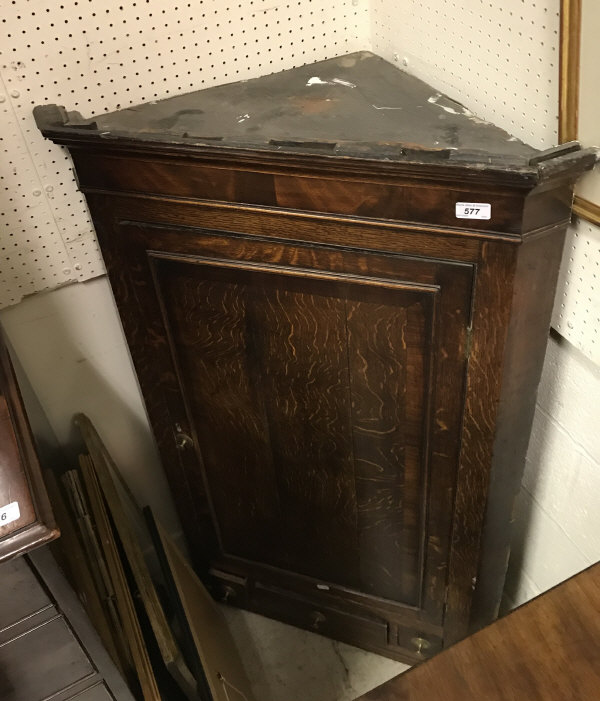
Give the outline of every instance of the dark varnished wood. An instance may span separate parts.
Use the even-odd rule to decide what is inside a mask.
[[[0,508],[16,502],[20,513],[19,518],[5,525],[0,524],[0,561],[22,554],[59,536],[42,478],[40,460],[48,466],[52,463],[54,456],[46,447],[45,436],[37,432],[38,442],[31,427],[39,428],[42,420],[41,408],[27,384],[26,378],[20,378],[25,393],[21,394],[11,359],[0,329]],[[33,422],[29,422],[28,409]],[[26,404],[23,397],[28,398]]]
[[[419,661],[417,637],[427,639],[426,657],[494,618],[506,562],[513,497],[522,471],[534,397],[546,345],[551,304],[574,180],[596,157],[573,144],[543,153],[511,154],[431,151],[417,128],[414,143],[401,154],[374,140],[368,126],[363,144],[339,140],[325,153],[319,140],[288,145],[192,142],[179,126],[206,123],[198,112],[168,112],[174,101],[145,107],[137,124],[134,111],[91,124],[50,107],[36,114],[45,134],[71,148],[81,188],[86,193],[149,414],[196,565],[219,599],[401,659]],[[491,220],[456,219],[456,201],[491,202]],[[300,108],[298,135],[317,125]],[[113,127],[122,116],[125,131]]]
[[[85,193],[100,189],[134,193],[141,192],[171,196],[337,214],[361,217],[438,224],[442,226],[457,226],[454,202],[490,202],[494,216],[489,220],[463,221],[461,228],[517,234],[521,231],[525,193],[521,190],[498,187],[493,189],[477,181],[467,184],[440,186],[439,181],[432,179],[421,182],[408,178],[343,178],[333,170],[330,174],[310,173],[302,176],[295,172],[217,167],[192,161],[175,161],[171,159],[150,159],[131,156],[124,167],[123,158],[110,158],[103,154],[76,151],[74,155],[80,187]]]
[[[353,559],[360,563],[356,549],[362,548],[363,554],[373,557],[374,553],[370,545],[378,538],[370,531],[379,521],[376,505],[385,513],[385,505],[392,497],[394,483],[398,494],[403,492],[397,481],[406,479],[405,503],[400,522],[394,525],[395,518],[390,510],[390,519],[383,519],[380,528],[381,538],[394,542],[394,528],[398,529],[399,540],[405,540],[391,551],[380,545],[379,550],[388,561],[387,566],[378,565],[380,573],[394,567],[399,571],[394,552],[397,548],[404,552],[403,581],[397,583],[394,577],[386,574],[389,584],[374,593],[384,597],[390,596],[390,587],[396,587],[396,599],[415,605],[419,603],[423,582],[427,576],[427,598],[430,619],[440,621],[443,607],[444,581],[435,574],[439,567],[446,567],[452,492],[452,451],[446,452],[447,435],[454,435],[454,445],[460,424],[460,411],[462,374],[459,368],[464,361],[466,333],[471,304],[472,266],[437,262],[409,256],[385,256],[370,254],[345,252],[337,248],[292,245],[283,241],[265,241],[244,235],[224,236],[217,232],[128,224],[116,225],[118,233],[112,240],[121,242],[128,250],[121,255],[137,258],[141,264],[113,283],[116,291],[123,284],[132,284],[131,292],[123,292],[127,295],[144,296],[142,318],[138,313],[132,321],[136,330],[129,338],[142,334],[138,349],[134,354],[137,363],[138,374],[148,396],[155,395],[157,405],[164,401],[159,395],[173,397],[177,388],[172,384],[177,376],[186,379],[181,382],[192,390],[186,393],[192,423],[187,420],[185,407],[172,405],[185,431],[195,432],[200,445],[212,450],[238,451],[242,449],[255,457],[257,446],[265,446],[264,430],[262,439],[252,448],[247,426],[257,426],[257,418],[265,409],[252,393],[258,391],[255,386],[268,387],[269,379],[251,383],[246,380],[242,385],[234,380],[235,374],[230,366],[214,363],[225,351],[217,339],[225,335],[224,342],[231,345],[231,329],[236,327],[235,317],[228,319],[225,311],[227,307],[225,288],[212,294],[208,288],[198,296],[196,276],[206,275],[206,269],[221,271],[225,278],[220,284],[235,287],[235,281],[249,275],[275,279],[269,283],[274,292],[280,292],[281,284],[276,281],[285,278],[285,284],[301,290],[307,284],[321,287],[320,298],[327,299],[339,288],[338,299],[342,299],[345,288],[363,288],[363,307],[354,309],[354,319],[345,317],[340,333],[350,339],[348,346],[364,344],[360,324],[356,319],[356,314],[362,314],[364,323],[376,313],[383,314],[383,330],[376,328],[382,352],[387,347],[388,364],[395,365],[394,352],[406,359],[399,365],[410,379],[410,387],[415,386],[415,392],[409,392],[406,413],[413,418],[402,427],[396,429],[396,437],[397,449],[404,453],[407,466],[405,474],[391,474],[373,489],[369,483],[369,457],[362,456],[356,463],[359,474],[361,468],[366,471],[363,480],[359,476],[349,495],[354,499],[355,491],[362,506],[359,513],[363,523],[362,534],[359,538],[356,525],[349,530],[336,532],[341,526],[335,521],[329,547],[330,558],[327,549],[306,546],[325,540],[324,529],[332,530],[330,516],[326,501],[321,514],[322,525],[317,524],[312,537],[307,536],[313,526],[305,524],[305,515],[301,510],[291,522],[301,520],[303,525],[295,538],[296,548],[301,547],[300,554],[296,554],[292,570],[309,575],[320,572],[320,580],[356,587],[359,582]],[[279,503],[274,491],[270,497],[268,483],[265,479],[269,469],[269,458],[256,458],[253,478],[238,480],[230,479],[216,485],[216,492],[209,491],[212,495],[213,507],[202,497],[203,485],[189,472],[185,473],[181,498],[186,499],[191,494],[196,495],[190,504],[207,524],[203,532],[204,537],[209,532],[207,519],[216,511],[228,512],[228,529],[238,519],[233,538],[238,548],[237,555],[247,559],[264,558],[274,566],[283,564],[272,559],[280,549],[274,545],[280,535],[281,523],[277,521],[277,510],[273,513],[273,505]],[[207,438],[215,435],[215,403],[211,402],[211,422],[207,424],[201,408],[208,400],[206,396],[229,381],[233,382],[231,394],[238,408],[244,394],[241,386],[248,386],[244,416],[254,416],[243,431],[226,405],[221,439],[207,444]],[[435,508],[429,508],[418,494],[429,487],[427,472],[423,472],[425,456],[421,445],[431,420],[426,418],[433,410],[439,415],[432,434],[439,433],[439,438],[433,437],[441,447],[431,459],[435,477],[431,482]],[[395,325],[403,318],[416,320],[404,339],[401,332],[397,337],[398,347],[390,356],[390,342],[385,325],[385,306],[381,302],[382,295],[396,301]],[[434,383],[428,375],[435,371],[429,354],[422,351],[433,344],[432,327],[435,307],[435,314],[457,321],[462,318],[462,324],[448,326],[440,337],[435,339],[436,348],[447,347],[442,362],[436,364]],[[385,448],[377,447],[377,439],[365,432],[358,440],[358,446],[345,442],[347,455],[358,449],[378,453],[377,460],[384,458]],[[164,342],[171,346],[170,356],[177,359],[178,368],[174,367],[172,373],[159,378],[156,374],[158,353],[165,353]],[[274,304],[266,292],[261,303],[254,303],[257,310],[263,315],[258,322],[253,319],[257,329],[267,328],[271,322],[275,331],[283,321],[276,316],[272,323],[261,309],[274,309]],[[305,493],[294,496],[288,490],[296,482],[287,483],[283,475],[283,487],[287,494],[285,513],[289,516],[291,503],[309,500],[314,507],[314,500]],[[194,382],[193,378],[201,364],[199,352],[204,346],[213,358],[212,365]],[[368,393],[368,379],[357,366],[354,375],[355,393]],[[345,371],[332,383],[337,385],[343,377],[341,397],[348,420],[348,402],[344,398],[350,389],[350,379]],[[384,376],[377,378],[377,373],[390,372],[384,360],[379,360],[370,370],[380,387],[385,384]],[[365,585],[360,583],[359,590],[372,591],[366,583],[374,570],[367,556],[362,565]],[[296,459],[297,448],[291,451],[283,441],[284,456],[279,458],[280,464],[290,466]],[[208,299],[209,304],[199,308],[204,317],[195,318],[193,309],[188,306],[195,299]],[[432,532],[427,542],[423,542],[422,527],[424,515],[428,514]],[[432,409],[431,402],[435,403],[431,396],[433,386],[439,388],[444,398]],[[176,286],[165,292],[162,286],[164,276],[162,271],[171,268],[171,273],[165,277]],[[167,317],[167,329],[160,329],[156,318],[161,314]],[[327,343],[314,345],[319,355],[330,352]],[[255,529],[261,529],[260,513],[266,512],[268,519],[263,526],[263,537]],[[171,435],[164,434],[166,447],[172,450],[173,430],[171,425]],[[186,339],[186,325],[196,334],[190,346]],[[212,462],[220,466],[218,473],[222,476],[222,468],[227,462],[221,453],[220,460]],[[173,451],[179,459],[171,469],[190,456]],[[152,278],[146,262],[148,249],[154,274]],[[245,439],[233,442],[228,439],[232,432]],[[310,559],[320,554],[321,560],[310,568]],[[321,314],[325,313],[325,308],[313,302],[313,307]],[[356,323],[354,335],[344,329],[350,320],[349,329]],[[286,402],[272,389],[271,394],[278,402]],[[351,521],[357,508],[356,503],[348,513]],[[272,352],[274,358],[282,355],[280,350],[267,351],[267,355]],[[199,533],[190,528],[190,537],[197,540]],[[152,289],[157,284],[162,306]],[[396,411],[395,400],[387,402],[391,411]],[[239,313],[239,305],[230,301],[229,306]],[[254,549],[254,553],[243,549],[244,542]],[[197,336],[199,328],[207,337],[203,339]],[[314,437],[317,446],[325,438]],[[257,555],[256,548],[263,548],[262,556]],[[270,339],[277,334],[269,332],[265,336]],[[341,355],[345,359],[349,352],[347,348]],[[215,509],[214,499],[219,500],[219,508]],[[366,421],[359,413],[359,424]],[[170,253],[158,253],[162,247]],[[440,305],[435,302],[436,297],[441,297]],[[237,459],[231,458],[229,462],[235,465]],[[211,550],[216,554],[218,549],[213,545]],[[202,269],[200,273],[192,271],[198,267]],[[339,559],[349,552],[345,561]],[[361,432],[358,424],[355,436]],[[304,398],[303,405],[311,405]],[[377,348],[372,358],[377,359]],[[260,407],[258,416],[254,407]],[[407,440],[409,445],[399,446]],[[429,569],[427,575],[425,569],[426,562]],[[279,332],[279,336],[286,337],[285,333]],[[445,509],[445,515],[437,513]],[[177,485],[175,472],[173,482]],[[428,310],[424,318],[423,309]],[[299,426],[307,420],[301,419]],[[351,545],[355,551],[347,550]],[[305,477],[304,484],[310,484]],[[337,576],[331,576],[333,569]],[[188,344],[190,349],[186,359]],[[183,272],[187,267],[188,275]]]
[[[487,701],[577,701],[597,698],[600,685],[600,565],[596,565],[542,595],[431,660],[390,681],[356,700],[359,701],[479,701],[483,699]]]
[[[223,571],[225,576],[215,576],[224,594],[230,601],[264,613],[278,610],[278,618],[313,629],[310,617],[303,618],[293,613],[297,604],[297,594],[269,593],[269,587],[260,590],[260,597],[255,594],[259,583],[272,581],[272,574],[268,570],[253,570],[250,566],[231,567],[231,553],[220,557],[217,533],[213,531],[216,511],[212,499],[210,486],[194,478],[193,457],[187,452],[181,453],[173,449],[173,424],[178,423],[204,446],[211,429],[204,425],[201,412],[194,414],[194,402],[201,404],[207,386],[202,382],[197,382],[198,391],[191,392],[191,397],[178,399],[178,386],[190,389],[190,371],[195,362],[192,350],[184,368],[178,359],[185,348],[183,339],[164,327],[157,317],[186,316],[185,301],[191,297],[186,290],[185,277],[171,273],[178,286],[172,289],[169,297],[164,297],[161,290],[153,290],[157,283],[157,265],[188,267],[200,256],[209,264],[220,266],[232,275],[232,280],[250,271],[256,274],[281,274],[282,269],[292,273],[295,267],[303,280],[314,278],[313,285],[335,276],[373,274],[376,289],[393,266],[396,276],[430,296],[436,294],[436,289],[456,290],[456,295],[464,300],[460,314],[456,317],[458,307],[452,312],[450,303],[437,329],[444,339],[438,338],[438,348],[454,348],[459,357],[467,354],[467,330],[471,309],[472,265],[457,265],[436,263],[435,254],[443,260],[445,251],[452,257],[477,264],[478,274],[475,283],[475,299],[474,314],[479,316],[471,336],[471,353],[481,346],[476,362],[482,373],[482,384],[478,385],[478,372],[472,374],[474,413],[482,416],[481,411],[490,412],[494,410],[493,391],[499,391],[501,380],[501,353],[506,341],[506,330],[511,307],[511,287],[491,279],[510,281],[512,267],[520,249],[509,242],[503,243],[493,239],[483,244],[465,239],[462,250],[458,245],[453,253],[454,240],[450,231],[436,238],[426,231],[412,230],[403,226],[384,229],[365,223],[297,216],[289,217],[282,213],[273,212],[264,216],[261,229],[261,210],[238,210],[234,208],[171,202],[168,211],[152,200],[117,200],[111,220],[97,220],[101,240],[110,242],[104,253],[137,262],[125,274],[115,273],[121,266],[110,267],[117,299],[138,299],[128,328],[130,342],[134,341],[134,357],[147,400],[154,396],[148,407],[152,416],[155,411],[164,417],[165,410],[170,414],[169,424],[159,418],[157,424],[162,432],[163,449],[173,457],[168,463],[172,483],[181,503],[188,504],[187,530],[196,554],[204,553],[216,571]],[[402,659],[411,659],[414,647],[412,640],[417,634],[427,636],[432,653],[443,645],[443,637],[429,626],[442,622],[446,603],[449,609],[444,623],[448,639],[460,637],[470,628],[470,601],[473,577],[477,574],[478,555],[483,545],[480,539],[482,525],[481,506],[486,500],[487,476],[480,468],[482,456],[491,456],[494,414],[485,420],[486,430],[469,436],[463,429],[463,451],[471,440],[473,446],[472,459],[476,477],[467,473],[457,481],[456,472],[459,444],[455,438],[461,419],[462,391],[454,389],[449,377],[460,377],[448,363],[448,356],[446,352],[436,356],[435,364],[419,353],[404,367],[425,377],[427,369],[441,373],[431,384],[439,390],[439,402],[435,409],[436,420],[429,425],[429,441],[436,432],[439,450],[427,448],[430,461],[427,474],[428,504],[435,504],[437,508],[407,508],[402,511],[402,518],[412,524],[413,540],[406,540],[411,528],[400,527],[405,561],[414,563],[410,568],[403,566],[387,551],[392,566],[390,580],[404,590],[403,604],[416,602],[406,595],[413,589],[418,577],[423,588],[419,590],[422,606],[414,617],[402,605],[393,612],[387,611],[388,647],[374,647],[372,639],[363,643],[371,648]],[[311,570],[310,559],[316,554],[307,548],[297,562],[303,562],[297,569],[297,575],[313,576],[322,567],[321,575],[308,591],[293,577],[287,579],[288,592],[303,588],[307,610],[316,610],[324,595],[317,585],[322,582],[337,589],[336,605],[345,607],[353,600],[358,617],[376,611],[377,603],[364,597],[370,591],[386,601],[390,591],[368,589],[369,560],[364,560],[362,568],[368,573],[358,587],[356,583],[356,560],[352,560],[352,550],[348,551],[353,541],[342,536],[343,529],[337,537],[340,545],[332,564],[326,557]],[[275,546],[282,529],[265,524],[262,538],[247,525],[260,529],[257,507],[253,507],[252,518],[240,518],[236,531],[240,548],[244,541],[250,542],[255,551],[238,551],[235,562],[255,561],[285,569],[285,564],[273,560],[273,553],[284,546]],[[256,490],[257,479],[249,479],[243,488],[230,479],[226,483],[232,490],[222,488],[221,507],[242,502],[256,491],[258,503],[271,505],[269,519],[277,518],[278,498],[274,491],[270,498],[265,476],[269,470],[269,459],[255,463],[260,466],[260,489]],[[423,444],[418,448],[407,444],[402,438],[405,464],[416,466],[403,473],[410,478],[399,487],[408,503],[417,504],[418,500],[410,497],[410,491],[423,487]],[[451,524],[455,491],[457,484],[459,488],[454,529],[454,555],[463,547],[466,552],[464,562],[457,559],[455,569],[449,565]],[[118,224],[120,220],[133,211],[139,212],[138,218],[162,221],[164,225]],[[228,229],[224,232],[193,228],[192,221],[222,221]],[[358,244],[370,237],[375,245],[390,253],[365,255]],[[376,533],[366,527],[354,546],[360,548],[362,538],[363,552],[371,552],[368,538],[376,538]],[[231,377],[226,365],[218,369],[214,366],[207,374],[217,386],[219,377]],[[339,246],[344,240],[351,241],[356,236],[356,253],[345,253]],[[432,398],[414,399],[417,413],[431,411],[424,403]],[[356,635],[347,633],[348,628],[340,625],[338,636],[356,643]],[[227,440],[230,433],[225,432],[222,439],[214,443],[235,450],[239,447]],[[254,411],[267,412],[263,404],[253,402],[251,393],[246,404]],[[543,337],[538,334],[535,341],[537,348],[533,353],[539,360],[543,351]],[[369,496],[366,492],[362,516],[365,526],[369,520]],[[243,585],[232,583],[228,575],[241,569]],[[414,345],[415,349],[424,342],[425,336],[417,323],[414,327],[418,340]],[[458,583],[448,588],[448,572],[451,576],[461,577],[465,585],[459,588]],[[417,529],[423,539],[421,553],[415,545],[414,534]],[[216,294],[213,303],[223,310],[225,295]],[[104,208],[105,196],[90,197],[90,201]],[[344,578],[331,577],[328,569],[333,564]],[[184,223],[186,227],[175,229],[166,225],[169,220]],[[418,257],[419,244],[424,245],[430,258]],[[383,488],[383,494],[392,494],[394,482],[390,475],[391,482]],[[191,294],[192,299],[211,299],[206,290],[204,294]],[[533,240],[544,240],[551,233],[542,231]],[[268,318],[262,316],[258,325],[268,329]],[[383,522],[382,537],[388,532],[390,524]],[[461,317],[463,327],[462,336],[456,335],[460,328],[457,323]],[[314,247],[322,236],[328,242],[324,245]],[[392,251],[405,251],[409,255],[390,255]],[[206,559],[197,560],[199,567],[206,568]],[[170,371],[159,376],[156,371],[169,367]],[[245,447],[253,455],[252,442],[246,442]],[[234,424],[229,423],[230,430],[239,435]],[[461,499],[466,499],[470,506],[461,507]],[[463,278],[462,293],[456,283]],[[263,309],[272,306],[263,298]],[[422,528],[424,515],[428,518],[427,526]],[[199,324],[196,319],[196,326],[208,327],[207,323]],[[265,436],[257,445],[265,446]],[[262,547],[263,558],[255,550]],[[276,603],[266,603],[271,595]],[[461,535],[460,527],[466,527],[466,533]],[[356,260],[354,270],[350,265],[351,260]],[[246,223],[250,234],[240,225]],[[306,240],[301,244],[296,242],[300,237]],[[496,314],[490,314],[490,309],[498,309]],[[239,391],[235,400],[242,401]],[[355,482],[360,487],[361,481],[359,476]],[[416,385],[413,376],[409,384]],[[474,489],[480,480],[481,488]],[[269,384],[262,380],[259,386]],[[218,314],[214,320],[218,327]],[[370,260],[370,268],[364,263]],[[499,567],[497,557],[494,566]],[[400,573],[400,582],[395,581]],[[213,349],[218,354],[216,344]]]
[[[549,327],[564,237],[564,228],[560,227],[542,237],[527,241],[508,255],[497,245],[487,244],[483,247],[478,276],[479,286],[475,290],[482,304],[475,307],[462,448],[460,462],[453,539],[453,565],[449,592],[447,618],[455,632],[450,641],[461,639],[470,630],[477,629],[496,616],[502,591],[502,581],[508,560],[511,538],[512,509],[519,487],[530,433],[522,429],[531,425],[544,356],[539,347],[541,338],[545,338]],[[499,399],[491,405],[484,399],[491,391]],[[482,461],[491,466],[489,471],[481,471]],[[530,304],[534,294],[537,304]]]
[[[193,419],[199,430],[200,445],[209,446],[210,453],[203,455],[216,513],[227,519],[218,519],[223,551],[332,581],[369,591],[416,604],[419,581],[414,579],[410,595],[399,597],[400,582],[389,569],[399,567],[413,580],[420,547],[419,536],[421,480],[419,470],[423,425],[424,397],[427,385],[422,368],[430,361],[424,323],[431,324],[434,291],[412,293],[374,287],[334,277],[300,281],[289,275],[205,266],[173,261],[156,264],[156,278],[162,294],[181,375],[195,383],[191,395]],[[405,392],[408,406],[398,417],[381,415],[382,406],[401,412],[398,399]],[[369,546],[369,538],[381,548],[381,538],[390,538],[389,547],[383,547],[385,562],[377,562],[378,550]],[[395,471],[386,461],[404,462],[403,451],[408,452],[408,470]],[[385,517],[386,509],[406,518],[407,528]],[[371,335],[367,318],[379,318]],[[413,385],[406,383],[407,371],[416,375]],[[402,556],[401,538],[411,541]],[[417,484],[403,491],[404,478]],[[306,504],[311,503],[310,521],[306,521]],[[415,499],[397,510],[411,493]],[[223,531],[236,520],[233,534]],[[367,357],[375,357],[373,364],[365,368]],[[388,584],[366,583],[384,578]],[[227,440],[233,431],[240,441]]]
[[[486,544],[478,565],[478,587],[473,599],[470,628],[478,629],[498,614],[497,603],[502,595],[502,581],[513,535],[512,518],[506,524],[505,517],[506,504],[514,503],[520,489],[522,470],[530,436],[521,428],[532,424],[538,385],[542,374],[543,358],[536,348],[536,339],[544,335],[550,323],[565,234],[561,227],[542,238],[525,242],[520,250],[515,270],[511,306],[512,313],[508,326],[503,359],[503,377],[496,424],[486,510],[482,539]],[[533,294],[539,300],[535,307],[527,302]]]

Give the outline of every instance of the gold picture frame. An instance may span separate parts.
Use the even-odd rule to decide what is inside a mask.
[[[559,90],[559,143],[582,139],[584,146],[600,145],[600,119],[594,119],[594,114],[600,115],[600,110],[593,109],[593,102],[598,103],[597,90],[585,87],[593,80],[593,71],[600,61],[600,51],[596,50],[597,42],[595,28],[600,29],[600,7],[596,0],[561,0]],[[600,227],[600,170],[598,166],[594,171],[584,177],[576,188],[573,209],[574,213]],[[597,143],[589,143],[590,131],[588,125],[594,125],[592,139]],[[585,126],[582,135],[582,122]]]

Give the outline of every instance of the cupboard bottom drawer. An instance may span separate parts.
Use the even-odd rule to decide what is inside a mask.
[[[342,641],[364,647],[386,648],[388,644],[388,624],[385,620],[347,612],[327,606],[322,606],[275,588],[256,583],[252,595],[251,607],[269,617]]]

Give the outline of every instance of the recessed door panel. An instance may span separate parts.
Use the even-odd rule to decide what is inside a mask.
[[[133,283],[148,319],[149,335],[136,361],[143,377],[150,366],[158,383],[144,386],[155,413],[171,417],[171,427],[160,423],[155,429],[172,460],[167,434],[180,426],[194,438],[194,449],[181,454],[177,490],[185,479],[191,494],[205,494],[206,503],[189,502],[202,522],[211,521],[215,536],[209,563],[215,568],[247,573],[248,581],[268,582],[272,571],[282,583],[318,581],[343,596],[373,597],[411,607],[434,623],[442,620],[463,396],[473,268],[467,264],[274,240],[216,231],[126,223],[120,227],[130,255],[140,262],[133,270]],[[174,381],[182,398],[178,409]]]
[[[391,281],[379,284],[333,275],[256,270],[246,266],[225,267],[192,260],[154,259],[155,275],[196,429],[222,549],[226,554],[260,562],[383,597],[417,605],[419,593],[426,468],[422,453],[427,425],[424,414],[428,389],[436,290],[412,289]]]

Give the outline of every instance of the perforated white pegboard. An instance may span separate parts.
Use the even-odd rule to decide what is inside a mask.
[[[185,2],[103,0],[0,0],[0,307],[18,302],[24,295],[102,274],[104,270],[83,197],[77,192],[66,151],[41,138],[30,114],[36,104],[57,103],[86,116],[211,85],[258,76],[368,47],[368,0],[296,0],[287,3],[274,0],[192,0]]]
[[[559,292],[556,299],[553,316],[553,326],[564,336],[589,356],[595,363],[600,364],[600,228],[580,219],[568,232],[559,281]]]
[[[82,112],[85,116],[220,83],[252,77],[362,49],[370,49],[437,87],[479,114],[539,148],[549,147],[557,141],[559,0],[329,0],[297,0],[283,4],[275,0],[194,0],[170,4],[153,0],[104,0],[0,0],[0,307],[17,302],[26,294],[104,273],[84,201],[77,191],[66,152],[41,138],[30,115],[33,105],[54,102]],[[567,249],[558,294],[563,316],[556,310],[553,325],[590,357],[597,357],[595,344],[597,295],[586,305],[581,295],[594,293],[593,265],[598,263],[598,247],[584,242],[597,240],[597,230],[583,224]],[[573,268],[568,262],[584,260],[588,255],[593,264]]]
[[[480,116],[493,122],[535,147],[546,148],[556,145],[558,137],[558,68],[560,0],[402,0],[371,0],[372,51],[439,88]],[[600,362],[600,344],[598,340],[600,296],[596,277],[600,261],[600,230],[582,221],[571,228],[562,265],[552,326],[596,362]]]

